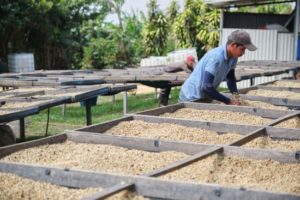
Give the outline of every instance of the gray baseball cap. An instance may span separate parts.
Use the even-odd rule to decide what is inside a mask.
[[[242,44],[243,45],[250,51],[254,51],[258,48],[253,44],[252,44],[250,36],[246,31],[240,30],[235,30],[237,31],[233,31],[228,37],[228,40],[234,43]]]

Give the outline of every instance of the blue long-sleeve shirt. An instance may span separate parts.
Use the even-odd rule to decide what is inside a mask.
[[[179,99],[181,101],[192,101],[200,99],[209,98],[218,98],[221,102],[227,103],[230,101],[227,97],[219,99],[221,94],[215,90],[220,84],[223,81],[227,79],[227,83],[231,89],[229,90],[236,88],[235,80],[234,71],[230,72],[230,71],[235,69],[237,61],[237,59],[231,58],[227,58],[226,45],[213,49],[204,55],[202,59],[198,63],[192,73],[184,83],[181,88]],[[211,84],[210,89],[208,93],[203,89],[208,87],[204,86],[206,76],[205,73],[209,73],[214,76],[210,82]],[[234,81],[235,86],[232,85]],[[211,97],[209,93],[214,96]],[[217,92],[218,94],[214,93]],[[217,96],[213,95],[216,94]]]
[[[231,100],[220,93],[215,89],[212,85],[214,79],[214,75],[210,74],[209,72],[205,72],[204,79],[204,83],[202,86],[201,90],[203,90],[207,96],[208,96],[212,99],[214,99],[222,102],[226,104],[229,104]],[[230,71],[227,76],[227,85],[232,94],[233,93],[237,92],[236,81],[235,77],[234,70],[230,70]]]

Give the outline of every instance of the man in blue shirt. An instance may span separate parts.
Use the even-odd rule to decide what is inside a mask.
[[[226,104],[237,105],[241,104],[238,101],[232,100],[219,93],[216,89],[224,79],[227,81],[227,85],[231,93],[236,94],[238,93],[237,86],[236,87],[235,69],[238,57],[240,57],[244,54],[246,49],[254,52],[257,48],[252,44],[251,39],[248,33],[242,30],[237,30],[228,35],[228,40],[225,46],[221,46],[213,49],[205,54],[199,62],[192,73],[184,83],[181,88],[179,99],[181,101],[197,101],[208,102],[212,100],[220,101]]]

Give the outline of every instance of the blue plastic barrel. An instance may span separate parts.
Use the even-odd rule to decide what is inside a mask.
[[[35,70],[34,57],[35,56],[31,53],[12,53],[8,55],[8,66],[9,72],[17,73],[24,72],[31,72]]]

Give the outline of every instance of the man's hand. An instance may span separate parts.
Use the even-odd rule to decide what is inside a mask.
[[[232,105],[235,105],[248,106],[248,103],[237,93],[233,93],[231,97],[231,101],[234,102],[238,102],[234,104],[230,104]]]
[[[235,105],[240,106],[241,104],[241,102],[235,100],[231,100],[230,103],[226,104],[229,105]]]

